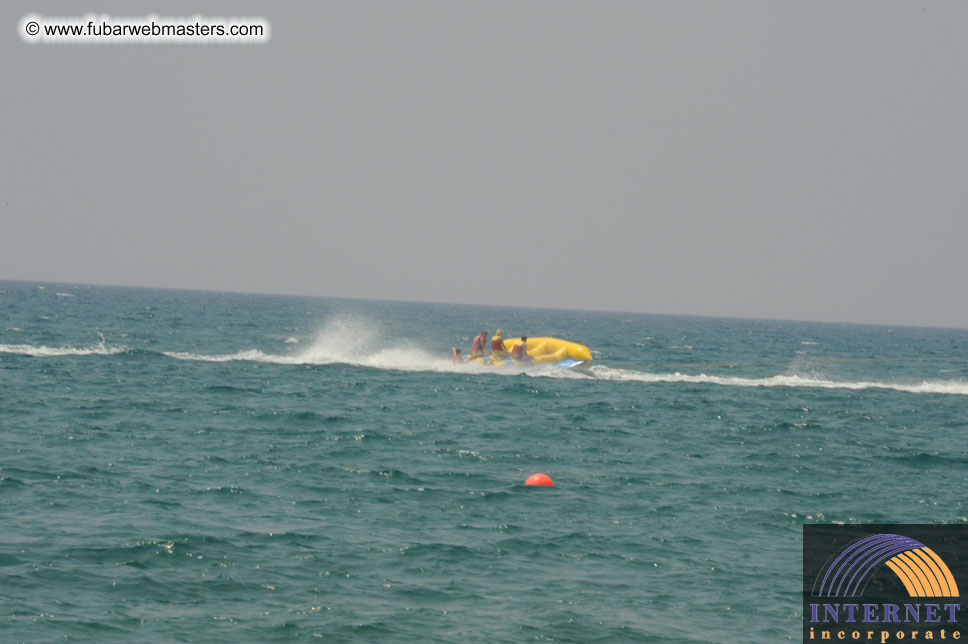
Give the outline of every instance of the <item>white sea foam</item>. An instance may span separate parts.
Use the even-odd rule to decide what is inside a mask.
[[[214,362],[247,361],[289,365],[304,365],[345,364],[406,371],[456,371],[460,369],[452,363],[448,355],[434,353],[405,340],[390,342],[371,320],[359,316],[343,315],[329,319],[310,344],[303,349],[292,353],[282,354],[267,353],[257,349],[248,349],[226,354],[204,354],[184,352],[163,352],[167,356],[178,359]]]
[[[786,374],[759,378],[747,378],[732,376],[720,376],[703,374],[693,375],[677,373],[655,373],[608,367],[601,365],[593,365],[588,370],[589,374],[598,379],[604,380],[651,383],[676,383],[713,384],[725,386],[756,387],[789,387],[857,390],[878,389],[885,389],[913,393],[968,395],[968,382],[961,380],[925,380],[918,383],[897,383],[870,381],[838,381],[816,376],[790,375]]]
[[[417,348],[397,347],[377,350],[371,353],[362,353],[354,355],[337,355],[330,352],[320,351],[318,346],[314,344],[315,349],[289,355],[266,353],[257,349],[249,349],[227,354],[202,354],[187,352],[164,352],[164,355],[181,360],[213,362],[248,361],[286,365],[310,365],[343,364],[406,371],[457,371],[462,370],[452,364],[451,360]]]
[[[483,373],[514,375],[525,373],[538,376],[569,377],[568,371],[551,365],[541,365],[524,368],[511,366],[496,369],[477,362],[454,364],[447,352],[433,352],[405,341],[382,348],[352,350],[344,346],[334,346],[325,339],[317,339],[312,345],[302,352],[290,354],[278,354],[266,353],[258,349],[249,349],[227,354],[203,354],[187,352],[162,352],[167,356],[180,360],[214,362],[249,361],[285,365],[313,365],[344,364],[382,369],[416,372]],[[571,377],[589,377],[573,374]]]
[[[70,293],[60,292],[58,292],[54,294],[58,297],[74,297],[74,295]]]
[[[0,353],[26,355],[40,357],[75,356],[94,355],[111,355],[125,352],[129,349],[124,346],[107,346],[103,340],[93,345],[79,347],[71,346],[50,347],[43,345],[38,346],[26,344],[0,344]]]
[[[228,354],[203,354],[188,352],[162,352],[166,356],[180,360],[212,362],[249,361],[278,363],[281,364],[298,364],[298,362],[287,358],[286,356],[275,356],[268,354],[256,349],[250,349]]]

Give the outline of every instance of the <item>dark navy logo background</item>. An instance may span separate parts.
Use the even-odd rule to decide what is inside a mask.
[[[838,641],[867,642],[955,642],[968,637],[963,627],[962,592],[968,592],[968,525],[870,524],[866,525],[803,525],[803,592],[804,642]]]

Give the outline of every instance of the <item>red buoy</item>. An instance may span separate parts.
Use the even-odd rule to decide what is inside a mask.
[[[529,477],[525,482],[525,485],[554,486],[554,483],[550,477],[543,473],[535,473]]]

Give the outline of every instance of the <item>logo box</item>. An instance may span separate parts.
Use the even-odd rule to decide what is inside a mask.
[[[831,642],[905,642],[968,642],[968,632],[964,627],[968,617],[963,613],[962,593],[968,592],[968,525],[904,524],[830,525],[804,524],[803,529],[803,639],[804,643]]]

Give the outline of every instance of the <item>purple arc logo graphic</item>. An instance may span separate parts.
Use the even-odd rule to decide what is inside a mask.
[[[919,541],[896,534],[876,534],[856,540],[843,548],[829,560],[817,576],[813,588],[813,597],[857,597],[862,595],[869,580],[881,566],[887,566],[899,579],[911,597],[959,597],[958,587],[949,568],[937,554]]]

